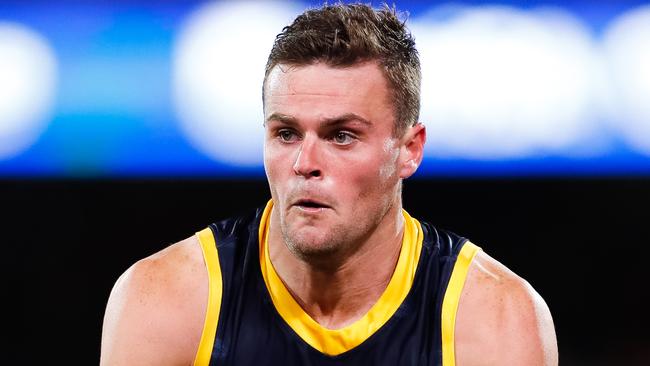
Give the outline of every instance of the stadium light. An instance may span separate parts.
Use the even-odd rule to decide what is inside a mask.
[[[298,11],[286,3],[260,2],[221,2],[204,5],[191,14],[182,29],[175,45],[173,73],[174,97],[176,109],[184,134],[194,147],[213,159],[234,165],[253,166],[262,165],[263,118],[261,92],[265,64],[276,34],[289,23]]]
[[[8,159],[17,155],[28,149],[39,137],[47,125],[53,102],[57,75],[57,64],[55,56],[47,42],[41,35],[21,24],[10,22],[0,22],[0,160]]]

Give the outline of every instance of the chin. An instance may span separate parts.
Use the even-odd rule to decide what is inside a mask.
[[[284,240],[289,250],[297,257],[305,261],[310,262],[336,257],[341,251],[340,241],[316,228],[311,227],[292,230],[283,230]]]

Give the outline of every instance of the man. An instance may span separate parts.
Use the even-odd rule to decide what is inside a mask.
[[[365,5],[335,5],[305,12],[278,36],[268,61],[264,86],[265,147],[264,163],[272,198],[266,206],[247,217],[225,220],[134,265],[116,282],[105,313],[101,365],[237,365],[270,364],[317,365],[557,365],[557,348],[551,315],[544,302],[527,283],[465,239],[416,220],[402,210],[401,193],[402,180],[414,174],[422,159],[426,128],[418,122],[420,71],[415,43],[393,10],[376,11]]]

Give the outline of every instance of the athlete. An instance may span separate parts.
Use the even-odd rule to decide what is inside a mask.
[[[250,215],[224,220],[133,265],[118,279],[108,301],[103,327],[101,365],[439,365],[448,366],[509,365],[558,365],[555,331],[548,306],[529,284],[466,239],[411,217],[402,207],[401,193],[402,181],[415,173],[422,159],[426,134],[424,125],[418,122],[419,107],[420,67],[414,40],[393,9],[374,10],[368,6],[339,4],[306,11],[278,35],[268,60],[263,88],[265,141],[264,162],[272,199]]]

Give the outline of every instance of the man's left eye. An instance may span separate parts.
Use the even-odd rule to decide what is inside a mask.
[[[334,134],[333,139],[336,144],[347,145],[345,144],[350,144],[355,139],[351,135],[345,132],[338,132]]]

